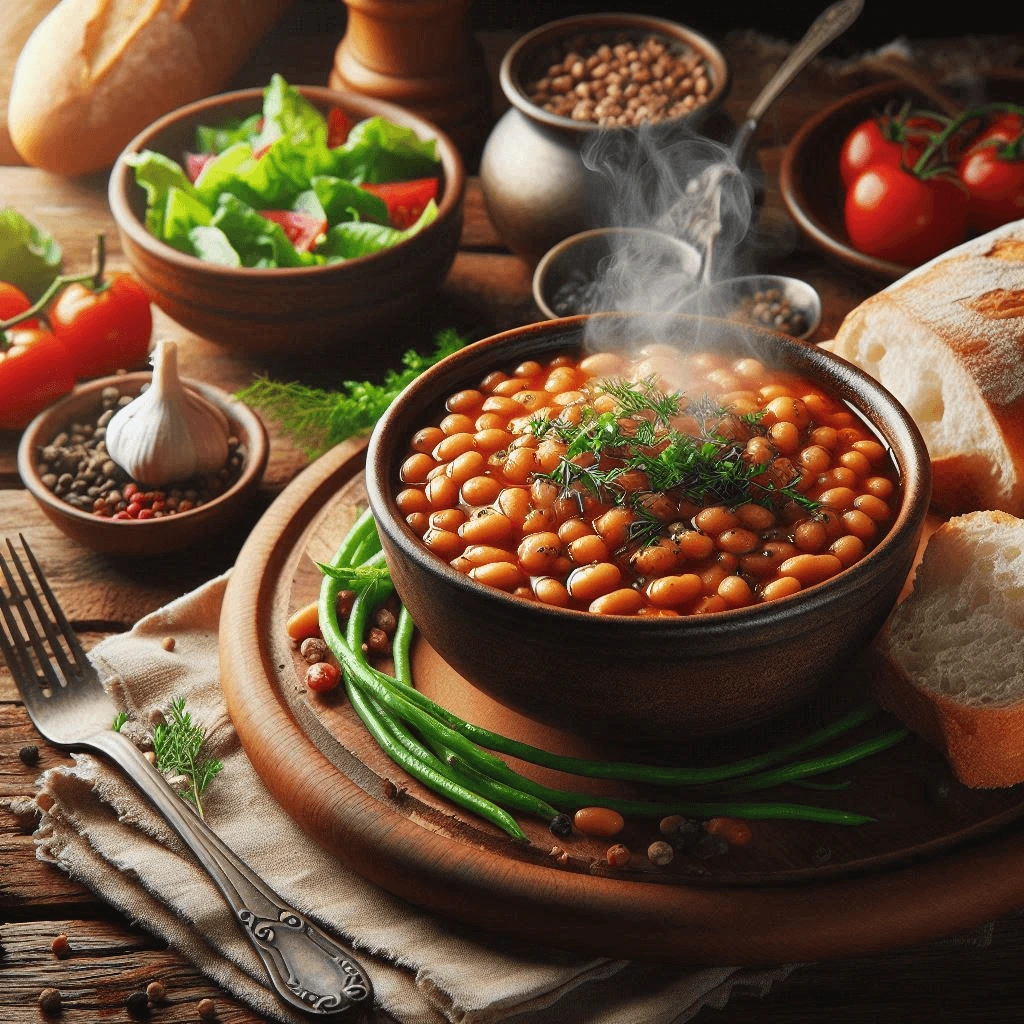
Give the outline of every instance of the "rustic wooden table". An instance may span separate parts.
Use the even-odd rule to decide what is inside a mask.
[[[7,672],[0,670],[0,1021],[13,1023],[42,1019],[35,1001],[42,987],[57,986],[64,994],[63,1021],[129,1021],[125,999],[154,979],[166,984],[169,1000],[152,1015],[163,1022],[196,1021],[196,1000],[214,997],[220,1021],[249,1024],[262,1019],[217,989],[185,961],[138,926],[117,915],[82,886],[34,858],[32,816],[11,813],[12,798],[31,796],[38,771],[67,762],[63,756],[38,740]],[[1018,1021],[1024,1012],[1024,919],[1012,917],[996,922],[991,944],[939,945],[846,962],[817,964],[799,969],[760,1003],[738,994],[722,1011],[704,1010],[698,1018],[733,1024],[765,1016],[777,1022],[953,1021]],[[68,540],[45,520],[19,481],[15,465],[16,435],[0,433],[0,536],[24,532],[49,573],[59,597],[87,646],[129,627],[142,616],[229,566],[256,517],[306,462],[285,439],[274,436],[270,462],[258,502],[248,521],[206,548],[173,559],[125,563],[98,556]],[[760,224],[772,247],[764,265],[810,280],[823,295],[824,319],[816,340],[831,337],[845,313],[876,287],[840,269],[802,245],[780,204],[774,185],[783,145],[804,119],[827,100],[871,79],[862,74],[845,77],[818,63],[800,78],[762,126],[759,154],[770,186]],[[451,324],[477,337],[536,319],[527,266],[506,251],[487,220],[477,180],[469,179],[463,243],[446,285],[407,340],[424,346],[435,328]],[[96,231],[107,231],[113,267],[123,263],[105,198],[105,176],[71,181],[26,168],[0,168],[0,205],[11,204],[55,233],[64,245],[68,270],[84,269]],[[342,26],[340,5],[301,0],[236,78],[236,86],[261,85],[275,69],[296,83],[324,81]],[[154,336],[180,340],[185,372],[232,391],[242,386],[257,372],[283,369],[249,360],[188,334],[157,311]],[[739,117],[786,50],[739,34],[724,41],[736,77],[728,107]],[[288,366],[287,373],[322,382],[346,377],[345,362],[319,360],[316,365]],[[51,939],[62,932],[71,937],[71,958],[58,961],[49,950]],[[484,40],[493,64],[511,37],[496,33]],[[18,758],[21,746],[39,743],[40,766],[28,767]],[[927,53],[938,67],[959,48],[947,44]]]

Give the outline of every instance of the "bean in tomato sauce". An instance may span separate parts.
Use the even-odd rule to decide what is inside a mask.
[[[755,359],[704,353],[684,355],[664,346],[651,346],[633,363],[612,352],[525,362],[508,372],[498,371],[448,397],[444,416],[415,432],[401,467],[396,502],[409,527],[434,554],[478,582],[548,606],[611,615],[670,617],[730,610],[784,598],[825,581],[862,559],[886,533],[893,519],[899,479],[887,450],[843,402],[792,372],[768,368]]]

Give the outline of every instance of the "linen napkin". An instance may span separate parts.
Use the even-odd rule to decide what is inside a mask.
[[[409,1024],[676,1024],[691,1019],[704,1005],[722,1007],[734,990],[762,995],[793,969],[753,970],[726,968],[692,970],[562,952],[495,937],[434,917],[367,882],[332,858],[295,824],[262,785],[245,754],[225,708],[218,681],[217,632],[226,574],[141,620],[130,632],[107,639],[90,652],[117,705],[131,716],[125,733],[143,743],[153,716],[182,694],[194,718],[208,730],[207,750],[225,765],[203,798],[207,821],[224,842],[286,900],[351,945],[373,981],[377,1003],[371,1019]],[[119,769],[102,759],[80,754],[73,765],[49,770],[40,780],[41,821],[35,835],[38,858],[55,864],[179,952],[217,983],[270,1019],[298,1024],[309,1020],[278,1002],[260,961],[243,937],[223,899],[184,846]],[[176,639],[172,652],[161,645],[168,635]]]

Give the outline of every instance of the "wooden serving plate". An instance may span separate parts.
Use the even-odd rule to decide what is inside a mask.
[[[756,798],[834,806],[869,814],[878,821],[854,828],[795,822],[752,822],[752,844],[703,862],[681,853],[666,868],[653,867],[643,852],[658,836],[656,822],[632,822],[618,839],[635,851],[630,868],[613,870],[602,860],[608,841],[552,837],[543,822],[520,818],[530,844],[514,844],[504,833],[427,791],[383,756],[338,689],[326,699],[307,693],[301,679],[304,667],[283,629],[289,613],[317,597],[320,575],[313,562],[329,560],[364,501],[361,445],[348,444],[333,450],[300,475],[267,511],[239,555],[225,598],[220,631],[222,680],[227,705],[246,752],[268,789],[312,838],[360,874],[407,900],[463,922],[517,938],[609,956],[710,964],[760,964],[856,955],[925,941],[988,921],[1024,904],[1024,834],[1008,825],[1024,815],[1023,790],[971,791],[954,781],[940,756],[914,736],[829,778],[851,784],[838,793],[788,787]],[[509,712],[460,679],[422,642],[414,652],[414,674],[421,689],[465,718],[550,749],[585,756],[607,756],[609,747],[558,732]],[[794,721],[769,722],[759,733],[715,741],[714,749],[686,746],[686,763],[715,763],[771,747],[866,699],[872,665],[867,661],[823,688],[823,697]],[[601,795],[609,784],[577,779],[514,763],[544,781]],[[881,713],[846,740],[867,738],[893,727],[895,721]]]

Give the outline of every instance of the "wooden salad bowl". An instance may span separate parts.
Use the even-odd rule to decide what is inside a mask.
[[[839,155],[846,136],[860,122],[882,113],[891,102],[898,108],[906,98],[923,108],[934,108],[934,103],[905,82],[893,80],[861,89],[828,106],[806,122],[786,147],[780,168],[780,191],[788,212],[807,239],[840,264],[879,280],[894,281],[913,267],[865,254],[854,248],[846,233],[844,218],[845,189],[840,176]],[[973,77],[947,82],[943,88],[955,101],[975,105],[980,102],[1003,100],[1017,102],[1024,100],[1024,73],[1010,70],[991,73],[983,78]]]
[[[677,742],[681,736],[711,735],[751,725],[800,700],[831,676],[872,638],[894,606],[914,558],[930,499],[930,465],[924,443],[910,416],[888,391],[851,364],[815,347],[770,331],[684,315],[673,320],[674,336],[682,348],[708,348],[711,329],[718,351],[753,356],[769,366],[790,369],[850,404],[889,446],[901,478],[899,505],[890,531],[865,558],[831,579],[784,599],[711,615],[670,619],[595,615],[525,601],[473,581],[430,552],[406,524],[395,503],[400,467],[414,431],[436,421],[445,398],[459,389],[476,386],[489,371],[511,368],[524,361],[580,352],[588,325],[624,339],[640,318],[603,314],[548,321],[507,332],[464,348],[427,371],[406,389],[380,420],[369,442],[366,487],[396,590],[428,643],[459,673],[497,701],[533,719],[593,737],[620,737],[625,745]]]
[[[98,517],[64,502],[43,483],[37,467],[40,450],[69,425],[95,415],[100,408],[103,388],[114,386],[124,394],[137,394],[142,385],[151,382],[151,372],[137,372],[119,376],[100,378],[83,384],[39,414],[24,431],[18,449],[18,468],[21,479],[48,519],[67,535],[87,547],[107,555],[140,558],[182,550],[212,538],[235,521],[256,492],[268,460],[269,444],[263,423],[250,408],[217,387],[183,377],[183,384],[217,406],[227,417],[231,432],[247,451],[239,478],[225,491],[197,508],[161,518],[138,521],[122,521]]]
[[[435,139],[441,164],[442,188],[436,220],[400,244],[365,256],[318,267],[262,269],[229,267],[208,263],[180,251],[151,235],[144,226],[145,196],[125,158],[147,148],[179,160],[194,144],[196,125],[213,125],[249,115],[261,108],[262,89],[248,89],[211,97],[179,108],[156,121],[129,142],[113,167],[107,194],[127,260],[154,300],[170,317],[198,335],[247,353],[284,359],[299,352],[353,344],[418,311],[438,290],[454,260],[462,228],[465,175],[459,152],[449,138],[430,122],[393,104],[321,87],[301,86],[298,91],[323,110],[339,106],[354,121],[377,115],[414,130],[421,139]]]

